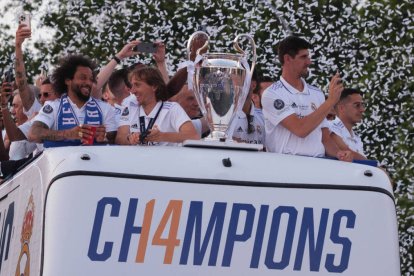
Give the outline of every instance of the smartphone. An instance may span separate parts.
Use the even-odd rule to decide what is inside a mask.
[[[31,30],[31,17],[29,13],[22,13],[21,15],[20,13],[19,20],[19,25],[23,24],[27,26],[26,27],[30,30]]]
[[[133,50],[133,51],[143,53],[155,53],[156,51],[157,45],[154,43],[145,42],[141,42],[141,43],[134,47]]]
[[[11,83],[15,80],[14,79],[13,69],[8,69],[10,70],[6,71],[5,76],[5,82],[10,83]]]

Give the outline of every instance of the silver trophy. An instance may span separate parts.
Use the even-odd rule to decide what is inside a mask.
[[[211,133],[206,140],[225,141],[228,135],[227,131],[238,110],[241,110],[250,88],[251,76],[257,59],[256,52],[256,46],[252,37],[246,34],[238,34],[233,42],[233,47],[238,52],[237,54],[221,53],[202,53],[201,64],[196,65],[193,79],[195,96],[203,114],[207,119],[210,125]],[[253,53],[251,69],[247,72],[248,66],[245,52],[241,49],[238,42],[242,38],[248,38]],[[207,40],[204,45],[197,51],[197,55],[207,50],[209,45],[209,38],[206,33],[199,31],[193,34],[189,39],[187,48],[189,56],[192,43],[196,36],[205,35]]]

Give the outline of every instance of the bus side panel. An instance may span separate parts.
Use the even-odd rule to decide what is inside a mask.
[[[376,191],[291,188],[216,185],[88,176],[70,176],[58,180],[51,185],[46,203],[44,257],[44,276],[61,275],[257,275],[356,275],[399,276],[399,251],[394,201],[386,194]]]
[[[9,181],[2,184],[1,192],[8,190],[3,196],[0,202],[0,216],[1,225],[0,254],[1,258],[0,269],[0,276],[21,275],[40,275],[42,237],[43,205],[42,198],[42,178],[37,168],[30,167],[22,174],[17,175]]]

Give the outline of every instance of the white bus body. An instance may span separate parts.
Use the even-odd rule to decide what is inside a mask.
[[[0,186],[1,227],[0,275],[42,275],[47,276],[104,275],[350,275],[398,276],[400,271],[397,223],[393,194],[389,181],[384,172],[374,167],[331,160],[257,152],[179,147],[151,147],[97,146],[93,147],[72,147],[49,149]]]

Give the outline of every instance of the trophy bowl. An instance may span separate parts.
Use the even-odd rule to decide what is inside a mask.
[[[250,86],[251,76],[256,59],[255,47],[253,39],[247,35],[238,35],[234,41],[234,48],[240,52],[238,54],[216,53],[204,53],[201,57],[201,63],[195,68],[194,77],[194,91],[201,110],[203,114],[208,120],[210,127],[210,134],[205,140],[224,141],[228,138],[227,131],[237,111],[241,109],[249,91],[245,88]],[[245,36],[250,39],[254,53],[254,57],[251,72],[246,60],[246,56],[243,50],[238,46],[237,41],[241,36]],[[209,40],[207,40],[205,45],[197,51],[199,52],[207,49]],[[191,41],[190,37],[189,45]]]

